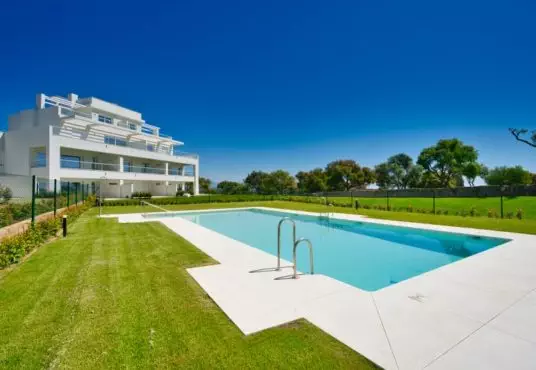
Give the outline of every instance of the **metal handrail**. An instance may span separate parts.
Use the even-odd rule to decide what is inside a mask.
[[[277,250],[277,266],[276,271],[280,270],[281,269],[280,265],[281,253],[281,226],[285,221],[289,221],[292,223],[293,227],[293,246],[296,242],[296,225],[294,221],[289,217],[284,217],[279,221],[278,226],[278,232],[277,239],[278,237]]]
[[[296,279],[298,278],[297,273],[296,251],[298,245],[302,242],[307,242],[309,248],[310,260],[310,274],[314,274],[314,269],[313,252],[313,248],[312,244],[310,240],[305,238],[301,238],[294,243],[293,252],[293,278]]]

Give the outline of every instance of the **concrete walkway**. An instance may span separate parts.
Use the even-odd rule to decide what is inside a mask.
[[[323,275],[303,275],[298,279],[273,279],[291,274],[290,263],[283,260],[283,270],[251,273],[250,271],[275,267],[276,257],[181,218],[162,218],[156,219],[218,261],[219,265],[195,268],[187,270],[242,332],[247,335],[300,318],[305,318],[342,342],[386,369],[458,369],[471,368],[494,369],[536,369],[536,236],[430,225],[366,219],[351,215],[336,214],[332,217],[387,224],[506,238],[512,241],[489,250],[374,292],[367,292]],[[116,215],[121,222],[141,222],[148,221],[140,214]]]

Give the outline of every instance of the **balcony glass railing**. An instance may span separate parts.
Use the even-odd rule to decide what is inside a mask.
[[[102,163],[87,161],[72,160],[64,159],[60,159],[60,167],[66,169],[80,169],[85,170],[108,171],[119,171],[119,165],[111,163]]]
[[[153,174],[165,174],[165,169],[163,168],[152,167],[144,166],[136,166],[128,165],[130,166],[124,168],[124,172],[144,173]]]
[[[106,171],[120,172],[120,168],[119,164],[109,163],[100,163],[96,162],[61,159],[60,162],[60,167],[64,169],[79,169],[83,170]],[[123,164],[123,172],[153,174],[165,175],[165,168],[145,166],[139,166],[127,164]],[[178,176],[182,174],[179,169],[169,169],[168,175],[173,176]],[[192,176],[194,175],[185,173],[184,176]]]

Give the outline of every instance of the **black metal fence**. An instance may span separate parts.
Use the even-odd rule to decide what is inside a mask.
[[[95,187],[88,183],[64,181],[36,176],[1,175],[0,178],[0,228],[25,220],[30,219],[33,225],[37,216],[50,212],[56,215],[57,211],[63,208],[79,204],[95,193]]]
[[[315,193],[314,196],[323,198],[326,203],[362,208],[375,208],[389,210],[405,210],[411,212],[420,207],[419,211],[428,211],[434,214],[448,213],[450,209],[457,214],[486,212],[490,216],[505,218],[523,212],[523,207],[535,208],[532,204],[524,202],[522,197],[536,196],[536,185],[514,185],[512,186],[483,186],[447,188],[411,189],[379,189],[375,190],[365,189],[358,189],[350,191],[344,191]],[[460,198],[460,206],[454,207],[455,201],[445,201],[453,198]],[[536,209],[528,209],[530,214],[536,214]],[[505,204],[510,205],[510,210],[505,210]],[[516,201],[512,199],[520,197]]]

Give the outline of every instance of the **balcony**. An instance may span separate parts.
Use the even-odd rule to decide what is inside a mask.
[[[68,177],[100,178],[105,173],[108,178],[114,178],[128,180],[147,180],[172,181],[194,181],[193,169],[186,167],[182,170],[177,168],[170,168],[167,175],[165,168],[133,165],[128,163],[123,163],[123,171],[120,171],[121,167],[118,163],[106,163],[87,161],[74,160],[62,158],[60,161],[60,168],[66,172]],[[109,174],[110,171],[115,174]],[[62,176],[66,175],[65,172]]]

